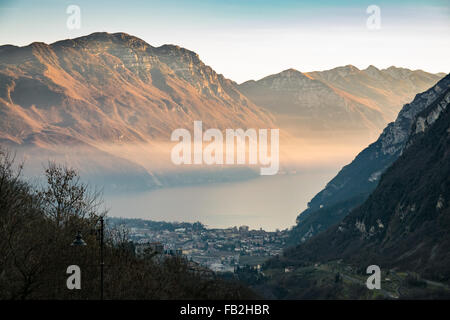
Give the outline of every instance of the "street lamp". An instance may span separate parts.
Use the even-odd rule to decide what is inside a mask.
[[[85,246],[87,245],[85,241],[82,238],[81,233],[82,232],[78,231],[75,239],[72,243],[71,246]]]
[[[95,230],[98,232],[100,244],[100,300],[103,300],[104,282],[104,228],[104,220],[102,216],[101,216],[99,220],[100,221],[100,225],[99,229]],[[87,246],[86,242],[82,239],[81,233],[79,230],[74,241],[72,242],[71,246]]]

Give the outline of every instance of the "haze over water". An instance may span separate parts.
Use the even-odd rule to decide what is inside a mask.
[[[211,228],[216,227],[223,228],[235,226],[247,225],[252,229],[262,229],[269,231],[288,228],[295,224],[295,219],[315,194],[321,190],[331,178],[335,176],[340,167],[329,167],[311,170],[289,175],[262,176],[245,182],[220,183],[189,187],[178,187],[140,193],[115,196],[105,195],[105,204],[110,210],[108,215],[117,217],[140,218],[161,221],[168,221],[191,222],[199,221]]]

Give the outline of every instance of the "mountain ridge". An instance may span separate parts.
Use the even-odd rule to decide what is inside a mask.
[[[325,230],[345,217],[349,211],[362,203],[375,188],[382,174],[401,154],[403,149],[406,145],[414,119],[417,115],[435,102],[445,90],[450,87],[450,75],[447,75],[434,86],[423,93],[417,94],[413,101],[405,105],[400,112],[395,122],[390,123],[383,131],[377,140],[359,153],[351,163],[343,167],[340,171],[308,204],[308,208],[298,216],[296,225],[293,229],[291,242],[305,241],[315,234]]]
[[[386,269],[395,267],[418,272],[428,278],[446,282],[450,281],[448,262],[450,258],[448,250],[450,222],[448,216],[450,193],[449,177],[450,119],[450,86],[442,91],[437,99],[415,116],[412,133],[407,140],[406,146],[402,154],[384,173],[376,189],[362,205],[356,208],[339,223],[305,243],[289,251],[286,255],[305,260],[329,260],[342,258],[350,263],[383,265]],[[423,119],[429,119],[427,126],[423,126]]]
[[[258,80],[250,80],[240,84],[239,89],[249,98],[257,104],[266,108],[276,116],[277,120],[304,135],[309,132],[330,131],[334,134],[340,131],[366,135],[371,139],[375,138],[388,122],[394,120],[401,106],[411,100],[417,92],[424,91],[436,83],[443,75],[432,74],[419,70],[411,70],[404,68],[391,67],[381,70],[372,65],[362,70],[352,65],[346,65],[323,71],[301,72],[292,68],[262,78]]]
[[[38,41],[23,47],[7,45],[0,47],[0,142],[14,148],[20,147],[20,154],[31,161],[37,160],[37,150],[51,158],[73,165],[86,172],[92,166],[100,170],[96,176],[113,175],[126,167],[130,169],[130,176],[141,177],[144,181],[133,180],[127,189],[136,190],[136,185],[157,187],[178,179],[178,185],[188,183],[194,178],[183,177],[163,179],[164,170],[170,166],[170,138],[173,130],[179,128],[192,128],[194,120],[202,120],[204,128],[275,128],[272,117],[266,110],[255,105],[236,89],[233,82],[216,73],[212,68],[204,64],[195,52],[173,45],[152,46],[139,38],[123,33],[112,34],[103,32],[47,44]],[[83,158],[82,153],[68,155],[67,144],[74,149],[85,150],[88,157]],[[95,158],[103,159],[105,166],[104,173]],[[133,149],[120,149],[121,145]],[[32,168],[43,164],[31,164]],[[114,179],[114,185],[121,185]],[[128,184],[124,179],[122,186]]]
[[[254,102],[240,91],[240,86],[203,63],[196,52],[174,45],[162,45],[156,48],[141,39],[125,33],[114,33],[98,32],[73,39],[60,40],[50,44],[35,42],[23,47],[8,45],[0,46],[0,141],[13,146],[24,145],[41,148],[43,152],[58,153],[58,145],[78,143],[83,149],[87,146],[98,149],[100,158],[107,154],[124,159],[146,169],[153,180],[145,184],[160,185],[162,180],[161,173],[166,170],[169,154],[161,155],[161,150],[168,147],[171,132],[177,128],[191,128],[194,120],[202,120],[204,128],[275,128],[281,126],[276,117],[269,109]],[[369,127],[373,129],[384,121],[379,110],[366,107],[349,96],[341,93],[336,88],[293,69],[288,69],[283,73],[287,78],[306,83],[322,93],[336,98],[341,109],[336,108],[334,101],[330,101],[324,110],[312,108],[310,114],[318,119],[316,133],[323,129],[335,129],[334,125],[328,126],[339,117],[345,128],[345,122],[353,123],[362,133]],[[305,96],[320,103],[322,96],[306,91]],[[281,136],[290,134],[290,128],[281,127]],[[125,150],[117,147],[131,145],[135,148]],[[291,90],[295,95],[299,86],[295,84]],[[375,126],[371,118],[376,118],[379,123]],[[67,155],[59,153],[59,158],[66,159]],[[327,116],[326,108],[332,111]],[[296,140],[288,146],[296,145]]]
[[[269,259],[263,268],[264,274],[271,275],[260,281],[251,283],[254,288],[269,298],[298,299],[448,299],[450,292],[450,250],[450,178],[450,85],[439,91],[434,100],[412,116],[410,133],[406,138],[401,154],[381,175],[379,184],[361,204],[353,208],[343,219],[307,241],[286,249],[282,256]],[[369,286],[374,265],[380,272],[380,287],[373,290]]]
[[[58,106],[64,105],[65,116],[82,127],[77,133],[80,137],[84,131],[98,138],[117,140],[112,132],[115,125],[124,137],[140,141],[157,137],[163,135],[167,137],[172,129],[192,122],[195,116],[220,128],[234,124],[266,127],[272,124],[270,116],[263,110],[253,104],[237,91],[229,81],[202,63],[197,54],[179,46],[167,45],[152,47],[142,40],[123,33],[110,34],[106,33],[95,33],[90,35],[73,39],[59,41],[49,45],[35,42],[25,47],[13,47],[9,46],[0,48],[2,85],[0,89],[0,102],[4,105],[34,104],[33,97],[27,100],[24,93],[15,92],[24,87],[37,91],[38,96],[46,95],[45,99]],[[149,124],[143,123],[139,130],[134,130],[136,122],[119,114],[119,119],[113,119],[104,111],[113,111],[106,104],[123,104],[115,107],[121,109],[131,103],[148,105],[147,109],[134,110],[134,112],[153,114],[153,122]],[[79,102],[90,105],[91,116],[103,117],[108,120],[96,126],[103,126],[102,131],[108,133],[103,137],[90,128],[83,127],[83,119],[78,119],[69,108]],[[27,124],[27,116],[35,118],[36,114],[27,110],[16,111],[16,117],[23,117],[23,123]],[[44,103],[38,111],[45,112],[44,107],[52,107]],[[162,112],[175,110],[175,114],[166,115]],[[38,120],[50,119],[48,114]],[[241,120],[242,116],[246,119],[247,124]],[[79,109],[87,107],[79,105]],[[54,114],[61,110],[53,110]]]

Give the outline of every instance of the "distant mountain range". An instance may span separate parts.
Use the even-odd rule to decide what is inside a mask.
[[[303,241],[324,230],[343,219],[351,210],[361,204],[377,186],[383,173],[402,153],[412,133],[411,129],[418,114],[434,104],[450,86],[450,76],[447,75],[434,86],[426,91],[417,95],[411,103],[405,105],[400,112],[396,120],[388,125],[378,139],[372,144],[359,153],[355,159],[341,170],[309,203],[307,208],[297,217],[297,224],[291,232],[291,243],[297,243]]]
[[[301,133],[305,134],[309,131],[317,133],[321,132],[334,133],[341,131],[353,134],[379,134],[386,124],[394,119],[402,105],[410,101],[416,94],[429,88],[446,74],[433,74],[418,70],[413,71],[408,69],[392,67],[380,70],[372,65],[363,71],[351,65],[342,67],[338,67],[331,70],[303,73],[293,69],[289,69],[277,74],[271,75],[257,81],[252,80],[240,84],[238,89],[257,104],[274,113],[281,124]]]
[[[280,128],[284,138],[302,134],[304,128],[311,131],[313,136],[324,132],[336,134],[340,130],[361,135],[377,133],[396,111],[403,101],[435,83],[442,75],[397,68],[378,70],[374,66],[362,71],[350,66],[321,72],[301,73],[292,69],[257,81],[250,81],[240,85],[224,77],[202,62],[196,53],[174,45],[154,47],[140,39],[124,33],[109,34],[104,32],[48,44],[36,42],[24,47],[8,45],[0,46],[0,143],[14,147],[27,161],[27,167],[39,172],[48,158],[77,167],[92,181],[114,188],[139,190],[209,181],[220,181],[255,177],[254,171],[241,169],[233,171],[217,168],[210,170],[201,178],[196,171],[179,173],[161,169],[169,162],[169,153],[159,143],[166,144],[170,142],[170,133],[177,128],[192,128],[193,120],[202,120],[205,128]]]

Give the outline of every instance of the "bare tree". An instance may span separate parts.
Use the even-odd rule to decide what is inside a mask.
[[[75,217],[79,219],[97,220],[99,215],[106,215],[105,211],[101,209],[102,201],[101,196],[101,192],[96,190],[91,190],[88,185],[81,182],[78,172],[74,169],[63,165],[59,165],[53,162],[49,162],[48,166],[45,171],[46,180],[47,184],[40,193],[42,197],[46,213],[54,221],[57,226],[63,226],[70,222],[71,219]]]

